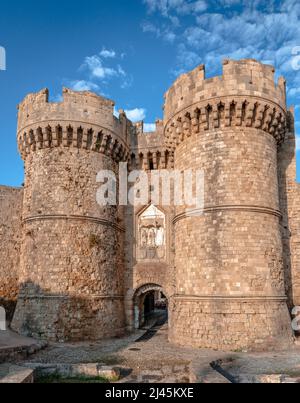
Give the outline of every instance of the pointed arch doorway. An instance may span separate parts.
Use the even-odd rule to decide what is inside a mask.
[[[168,320],[168,299],[162,287],[156,284],[147,284],[137,289],[134,295],[134,325],[135,329],[139,329],[152,323],[155,323],[156,319],[159,322],[163,322]]]

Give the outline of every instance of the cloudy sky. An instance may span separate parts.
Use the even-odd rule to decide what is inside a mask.
[[[55,0],[42,2],[35,0],[16,0],[12,2],[2,2],[0,16],[0,45],[6,49],[7,71],[0,71],[0,118],[1,126],[0,171],[0,184],[19,186],[23,181],[23,165],[17,153],[15,137],[16,129],[16,106],[27,93],[49,87],[52,101],[60,101],[63,85],[78,90],[91,90],[115,100],[117,109],[121,108],[126,110],[129,118],[135,121],[143,119],[151,130],[154,119],[162,117],[163,94],[178,75],[193,68],[199,64],[206,63],[207,76],[220,75],[222,58],[256,58],[261,61],[275,65],[277,69],[277,76],[284,75],[288,83],[288,103],[296,105],[296,119],[300,121],[299,99],[300,95],[300,0],[265,1],[213,0],[102,0],[75,1]],[[298,144],[300,155],[300,140]]]

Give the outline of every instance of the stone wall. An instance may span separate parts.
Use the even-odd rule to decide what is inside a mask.
[[[113,103],[90,93],[74,93],[65,89],[62,104],[49,104],[45,92],[27,97],[19,109],[19,129],[18,140],[20,152],[25,160],[25,183],[23,213],[24,223],[21,254],[20,277],[20,294],[12,326],[14,330],[26,335],[58,341],[94,339],[121,335],[124,331],[124,254],[123,250],[124,226],[122,210],[115,206],[100,206],[96,199],[98,188],[97,175],[100,170],[109,170],[118,175],[118,162],[128,159],[126,139],[127,133],[127,119],[121,115],[119,120],[113,116]]]
[[[300,305],[300,215],[300,185],[296,180],[296,143],[294,123],[294,112],[292,108],[289,113],[289,122],[288,129],[285,140],[278,150],[280,197],[281,210],[283,214],[282,227],[283,246],[286,283],[287,294],[289,298],[289,305],[290,309]]]
[[[128,330],[133,330],[134,322],[134,310],[135,296],[142,287],[149,285],[160,286],[170,301],[174,294],[175,286],[174,273],[175,275],[174,264],[174,235],[172,231],[173,226],[172,222],[174,215],[173,208],[165,206],[157,206],[165,213],[166,221],[165,235],[166,249],[166,253],[163,258],[144,259],[139,260],[137,255],[138,241],[137,227],[138,223],[138,218],[142,211],[149,206],[139,207],[126,209],[126,232],[125,263],[125,275],[124,279],[125,291],[125,305],[127,326]]]
[[[190,218],[185,211],[186,206],[176,208],[175,225],[175,246],[176,292],[171,311],[171,321],[170,340],[177,343],[195,346],[222,349],[242,348],[247,349],[260,349],[292,342],[292,332],[286,300],[280,220],[277,160],[277,144],[282,142],[285,134],[286,118],[284,83],[280,78],[279,87],[275,85],[273,68],[251,61],[225,62],[223,77],[204,81],[203,70],[197,70],[177,81],[166,96],[165,132],[168,144],[175,149],[175,169],[182,170],[189,168],[203,170],[205,178],[205,201],[204,212]]]
[[[178,112],[191,107],[192,105],[203,101],[207,103],[211,102],[222,97],[236,97],[243,96],[247,94],[253,97],[257,96],[269,101],[276,102],[278,106],[284,109],[286,108],[286,87],[284,78],[280,78],[277,85],[275,85],[275,70],[273,66],[262,64],[255,60],[246,59],[237,61],[231,60],[225,60],[223,63],[223,76],[206,79],[204,65],[198,67],[192,71],[179,77],[165,94],[164,121],[166,122],[174,116],[174,111]]]
[[[0,305],[6,309],[8,321],[12,319],[12,315],[14,311],[17,299],[18,291],[18,276],[20,256],[20,243],[22,206],[23,196],[23,189],[5,187],[1,185],[0,190]]]
[[[149,172],[152,169],[170,169],[174,168],[174,154],[172,150],[167,147],[163,133],[164,128],[163,121],[159,120],[156,123],[156,128],[155,132],[145,133],[143,127],[143,122],[136,123],[134,130],[131,131],[130,142],[130,158],[129,165],[130,169],[142,169]]]
[[[121,110],[118,119],[113,114],[114,102],[89,92],[75,92],[64,88],[62,102],[50,103],[48,90],[28,95],[19,106],[18,131],[17,135],[19,150],[25,162],[25,179],[22,232],[20,218],[10,211],[7,218],[3,212],[3,245],[14,239],[8,248],[0,248],[5,260],[18,264],[18,253],[10,252],[10,248],[18,249],[18,237],[22,235],[19,274],[10,272],[14,280],[9,282],[9,294],[15,298],[19,276],[20,293],[13,324],[14,329],[24,334],[58,341],[93,339],[122,335],[125,329],[132,330],[135,324],[135,296],[144,290],[163,289],[169,300],[170,322],[170,340],[178,344],[219,349],[257,349],[286,347],[293,341],[288,308],[300,303],[300,256],[299,252],[300,232],[299,186],[295,182],[295,136],[291,126],[292,118],[286,107],[286,86],[283,77],[275,84],[275,68],[250,60],[233,61],[225,60],[222,76],[206,79],[204,65],[179,77],[165,95],[164,121],[157,121],[155,133],[143,133],[143,123],[132,124]],[[188,206],[157,206],[165,216],[166,254],[144,259],[140,257],[138,227],[140,214],[151,204],[133,207],[99,206],[96,201],[97,185],[96,177],[99,170],[109,170],[118,175],[120,162],[127,162],[130,170],[143,169],[149,176],[152,170],[203,170],[205,177],[205,201],[204,212],[194,209],[192,218],[186,211]],[[21,203],[21,191],[6,189],[3,203],[15,212]]]

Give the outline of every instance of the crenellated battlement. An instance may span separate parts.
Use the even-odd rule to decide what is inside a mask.
[[[132,123],[121,109],[115,117],[114,102],[88,91],[78,92],[64,88],[61,102],[50,102],[48,89],[27,96],[19,106],[18,146],[25,163],[25,182],[22,190],[0,189],[2,252],[2,298],[14,301],[19,294],[11,329],[30,336],[56,342],[94,340],[117,337],[140,326],[148,313],[146,299],[159,289],[168,297],[169,341],[178,345],[226,351],[244,351],[289,348],[293,341],[290,315],[287,304],[286,289],[290,290],[289,306],[299,305],[300,261],[297,257],[299,241],[299,193],[294,185],[296,170],[292,111],[287,111],[285,79],[275,82],[275,69],[251,59],[238,61],[224,60],[222,76],[207,78],[203,65],[179,77],[165,95],[165,120],[157,120],[152,132],[147,132],[143,122]],[[143,170],[148,179],[139,193],[151,193],[151,206],[134,191],[138,205],[118,205],[111,197],[113,189],[126,193],[123,168],[119,161],[127,161],[130,183],[137,170]],[[166,190],[167,180],[172,202],[155,202],[157,190]],[[109,172],[115,178],[113,187],[100,179]],[[157,170],[163,170],[166,175],[157,182]],[[103,205],[103,190],[111,200]]]
[[[205,68],[202,64],[193,71],[178,78],[165,96],[165,135],[167,144],[173,148],[187,136],[203,131],[236,126],[260,129],[273,135],[279,143],[283,140],[286,127],[286,87],[284,78],[280,78],[277,85],[274,79],[275,69],[271,66],[262,64],[252,59],[238,61],[226,60],[223,64],[223,76],[205,79]]]
[[[61,146],[81,148],[106,154],[113,157],[118,161],[128,158],[129,153],[128,142],[128,134],[131,123],[123,113],[117,118],[114,114],[114,102],[88,91],[78,92],[63,88],[63,100],[59,102],[49,102],[49,90],[45,89],[37,93],[28,95],[18,107],[18,144],[20,152],[24,159],[28,153],[38,150]]]
[[[174,154],[171,149],[167,147],[163,133],[164,129],[162,120],[156,120],[155,127],[155,131],[151,132],[144,132],[144,122],[139,122],[134,125],[134,130],[131,137],[130,146],[130,169],[143,169],[148,172],[152,169],[170,169],[174,168]]]
[[[58,120],[60,118],[77,121],[76,120],[89,123],[93,123],[101,125],[108,124],[112,125],[114,115],[113,115],[115,103],[112,101],[88,91],[77,92],[63,87],[62,101],[58,102],[49,102],[49,89],[44,89],[37,93],[28,94],[22,102],[18,106],[19,113],[18,120],[18,130],[26,128],[26,126],[45,120]]]
[[[220,97],[229,96],[233,97],[240,96],[252,96],[262,98],[276,104],[286,111],[286,83],[284,78],[280,77],[277,84],[275,81],[275,70],[273,66],[263,64],[257,61],[251,59],[239,60],[241,61],[228,60],[224,60],[223,65],[223,75],[206,79],[205,66],[201,65],[192,71],[182,75],[177,79],[165,95],[165,121],[167,121],[176,113],[183,110],[191,105],[205,100],[208,101]]]

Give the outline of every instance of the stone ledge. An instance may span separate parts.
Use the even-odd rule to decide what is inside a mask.
[[[1,365],[0,366],[0,384],[29,384],[34,382],[34,371],[28,368],[20,367],[21,366],[3,364]]]
[[[42,343],[39,343],[25,346],[9,347],[1,347],[0,350],[0,363],[2,363],[26,358],[30,355],[34,354],[47,346],[47,343],[40,342]]]
[[[114,381],[119,380],[121,372],[119,368],[105,365],[100,363],[76,364],[53,364],[31,363],[25,363],[24,366],[29,369],[34,373],[34,378],[38,378],[46,376],[57,375],[63,378],[75,378],[84,376],[88,378],[91,377],[101,377],[106,379],[109,381]]]
[[[231,384],[232,382],[213,368],[211,364],[203,365],[200,363],[196,362],[192,362],[189,367],[189,377],[190,383],[194,384],[201,383],[205,383],[226,384]]]

